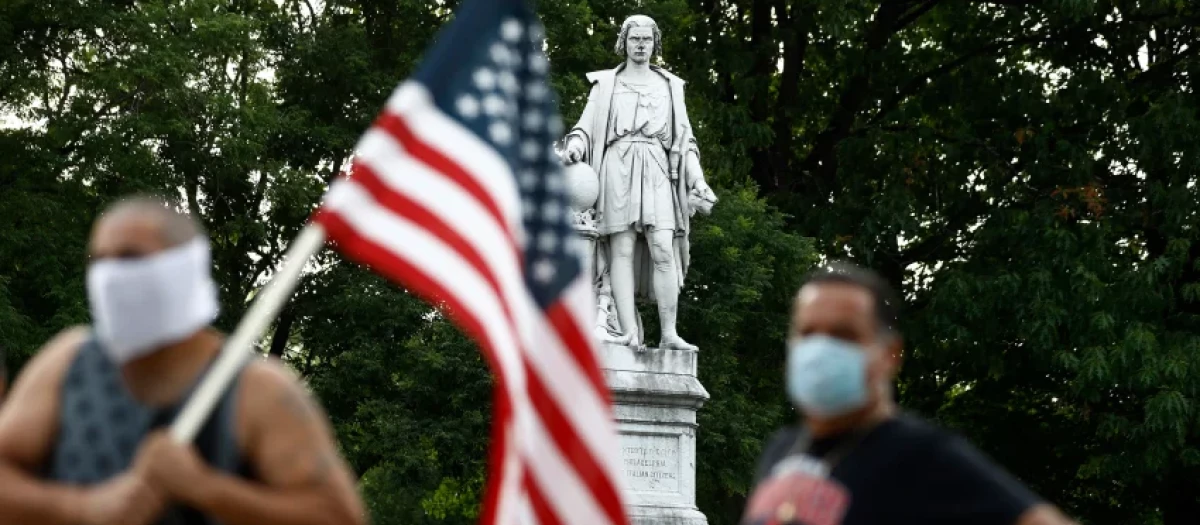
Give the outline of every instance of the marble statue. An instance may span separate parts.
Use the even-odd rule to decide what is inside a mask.
[[[644,336],[634,297],[641,296],[657,303],[661,329],[660,349],[697,350],[675,331],[679,294],[689,266],[690,219],[695,212],[709,213],[717,198],[703,177],[698,147],[687,115],[682,80],[650,62],[661,53],[661,33],[653,18],[635,14],[624,21],[614,50],[626,60],[616,68],[588,73],[591,89],[583,114],[562,142],[562,159],[572,173],[589,172],[598,182],[595,203],[591,210],[576,210],[576,222],[586,222],[595,239],[592,263],[600,309],[601,338],[609,342],[639,347],[644,345]]]

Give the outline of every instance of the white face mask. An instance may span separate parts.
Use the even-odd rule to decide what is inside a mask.
[[[149,354],[162,347],[185,339],[214,321],[219,311],[217,287],[211,277],[211,257],[206,239],[199,237],[185,244],[142,259],[130,260],[102,260],[91,264],[87,270],[87,289],[95,333],[105,352],[119,365]]]

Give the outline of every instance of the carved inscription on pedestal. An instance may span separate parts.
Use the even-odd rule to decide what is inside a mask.
[[[679,450],[679,436],[667,435],[621,433],[621,450],[624,475],[630,489],[643,492],[679,492],[680,477]]]

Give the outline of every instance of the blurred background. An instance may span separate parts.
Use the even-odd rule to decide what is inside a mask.
[[[899,390],[903,405],[961,431],[1039,492],[1088,524],[1194,524],[1200,509],[1200,146],[1200,4],[1188,0],[544,0],[537,6],[548,32],[548,51],[567,122],[575,122],[588,93],[584,73],[618,65],[613,49],[620,22],[634,12],[654,16],[664,33],[662,65],[683,78],[707,176],[722,199],[713,216],[697,220],[692,236],[693,262],[681,308],[681,333],[701,347],[700,379],[713,396],[700,415],[697,501],[713,525],[733,525],[739,518],[762,442],[772,429],[795,418],[781,387],[789,300],[805,271],[826,258],[849,258],[876,269],[904,292],[907,355]],[[220,327],[231,330],[396,84],[408,75],[457,2],[405,0],[5,0],[0,3],[0,343],[14,372],[53,332],[88,319],[83,283],[84,248],[91,221],[104,204],[135,190],[174,195],[210,230],[223,305]],[[429,306],[327,251],[319,258],[261,347],[302,373],[329,410],[378,524],[475,523],[483,481],[491,377],[475,348]]]

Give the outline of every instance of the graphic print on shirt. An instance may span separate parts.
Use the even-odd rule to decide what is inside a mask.
[[[752,495],[740,525],[841,525],[850,503],[850,495],[847,489],[837,480],[828,477],[816,461],[802,456],[789,458],[780,463],[771,476],[757,487]]]

